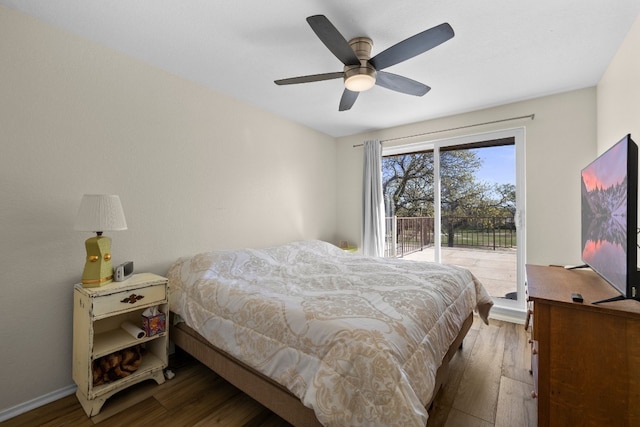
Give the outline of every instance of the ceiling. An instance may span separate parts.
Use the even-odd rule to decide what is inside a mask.
[[[539,0],[535,1],[515,0],[405,0],[393,2],[388,0],[254,0],[232,1],[196,0],[0,0],[5,5],[255,106],[336,137],[395,126],[596,85],[640,11],[640,0]],[[427,52],[385,70],[426,84],[433,89],[423,97],[405,95],[377,86],[361,94],[350,111],[338,112],[338,105],[343,89],[342,79],[278,87],[273,80],[311,74],[342,71],[343,66],[318,39],[304,19],[315,14],[324,14],[347,40],[361,35],[373,39],[372,56],[408,37],[447,21],[455,30],[455,37]]]

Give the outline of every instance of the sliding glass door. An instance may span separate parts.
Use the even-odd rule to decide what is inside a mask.
[[[383,149],[383,189],[385,197],[387,232],[386,256],[447,263],[466,267],[484,284],[498,306],[519,311],[524,311],[524,281],[523,277],[524,241],[523,213],[524,209],[524,129],[502,131],[445,140],[427,142]]]

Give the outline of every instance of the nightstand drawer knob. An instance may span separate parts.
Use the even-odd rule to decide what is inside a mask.
[[[88,258],[90,262],[97,262],[99,258],[99,256],[94,255],[90,255],[92,256],[88,256],[90,257]]]
[[[142,295],[131,294],[129,297],[125,298],[119,302],[124,303],[133,304],[140,300],[144,298],[144,296]]]

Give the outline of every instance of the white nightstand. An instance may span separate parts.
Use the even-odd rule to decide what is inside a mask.
[[[357,252],[358,248],[357,246],[350,244],[348,241],[344,240],[339,242],[338,247],[344,251],[353,253]]]
[[[127,387],[148,379],[154,379],[159,385],[165,381],[163,370],[167,367],[168,355],[168,322],[164,332],[151,336],[136,338],[120,327],[126,321],[142,327],[142,312],[149,307],[157,306],[160,312],[165,313],[165,321],[169,322],[168,290],[166,278],[150,273],[134,274],[128,280],[121,282],[113,282],[98,288],[83,288],[81,284],[74,285],[73,355],[72,376],[78,387],[76,395],[87,415],[92,416],[98,414],[107,398]],[[139,344],[144,347],[141,363],[137,370],[129,375],[104,384],[93,385],[93,362],[104,356],[129,348]]]

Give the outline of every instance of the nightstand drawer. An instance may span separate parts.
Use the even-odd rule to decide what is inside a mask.
[[[166,285],[162,283],[154,285],[115,293],[94,298],[93,302],[92,317],[100,317],[112,313],[128,310],[136,309],[142,306],[150,306],[166,302],[167,297],[166,292]]]

